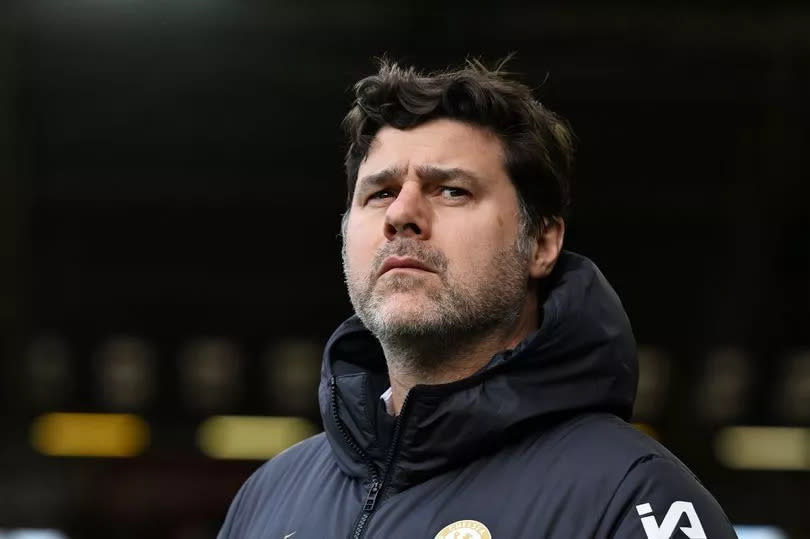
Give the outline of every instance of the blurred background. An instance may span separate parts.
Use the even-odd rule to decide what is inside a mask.
[[[345,197],[340,121],[348,108],[352,83],[375,70],[373,57],[383,54],[429,69],[458,64],[471,54],[491,62],[516,50],[512,66],[550,108],[569,118],[579,139],[578,166],[566,246],[593,258],[621,295],[640,344],[642,369],[635,420],[688,464],[718,499],[743,538],[810,538],[810,151],[810,4],[774,2],[760,9],[729,3],[562,2],[531,6],[508,2],[485,6],[453,0],[413,0],[390,5],[367,1],[250,2],[233,0],[39,0],[0,4],[0,509],[0,538],[213,538],[238,487],[263,460],[320,428],[316,397],[321,348],[330,333],[351,311],[340,273],[338,228]]]

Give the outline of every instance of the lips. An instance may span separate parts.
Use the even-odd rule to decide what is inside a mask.
[[[435,272],[432,268],[416,259],[408,257],[401,257],[393,256],[387,258],[384,262],[378,274],[380,276],[392,269],[405,268],[416,269],[429,272]]]

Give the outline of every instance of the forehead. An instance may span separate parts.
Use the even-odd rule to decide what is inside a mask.
[[[466,169],[486,178],[506,177],[503,147],[499,138],[493,133],[485,128],[450,119],[437,119],[407,130],[401,130],[386,125],[378,131],[358,172],[358,178],[389,168],[395,167],[408,171],[420,166],[429,165]]]

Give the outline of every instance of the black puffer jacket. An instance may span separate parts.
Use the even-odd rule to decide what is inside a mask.
[[[319,396],[325,432],[296,445],[262,466],[244,485],[233,502],[219,537],[284,539],[367,538],[405,539],[636,538],[664,539],[679,537],[722,539],[736,537],[720,507],[683,464],[661,446],[624,421],[630,416],[637,383],[637,358],[631,328],[617,296],[592,262],[572,253],[563,253],[548,283],[541,327],[514,349],[498,353],[485,368],[465,380],[438,386],[415,386],[395,419],[386,414],[380,395],[388,386],[385,361],[379,344],[355,317],[339,327],[326,345]]]

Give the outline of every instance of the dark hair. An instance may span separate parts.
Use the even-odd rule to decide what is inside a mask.
[[[351,109],[342,122],[349,145],[345,160],[348,191],[347,208],[351,207],[359,168],[377,132],[386,125],[399,129],[408,129],[438,118],[450,118],[487,128],[499,137],[505,149],[505,168],[517,191],[527,230],[536,234],[552,218],[565,218],[570,201],[570,180],[573,164],[573,136],[566,121],[541,105],[533,96],[529,87],[508,77],[502,69],[505,61],[491,71],[476,60],[469,60],[463,68],[432,73],[425,75],[411,67],[404,68],[386,59],[381,59],[378,73],[362,79],[354,85],[355,98]]]

